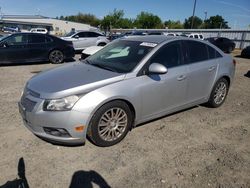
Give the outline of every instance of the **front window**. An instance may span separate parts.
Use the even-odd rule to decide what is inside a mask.
[[[131,72],[138,64],[138,63],[158,44],[135,41],[131,41],[121,40],[113,43],[104,48],[88,58],[87,60],[91,65],[95,66],[115,72],[124,73]]]
[[[22,45],[27,43],[28,42],[28,38],[27,35],[15,35],[8,37],[5,41],[9,46],[14,45]]]

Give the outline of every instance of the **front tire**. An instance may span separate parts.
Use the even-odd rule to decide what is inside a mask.
[[[213,108],[216,108],[222,105],[224,102],[227,96],[229,88],[229,84],[227,80],[224,78],[222,78],[218,80],[214,86],[208,102],[207,105]]]
[[[127,134],[132,124],[132,119],[133,117],[131,111],[129,107],[125,102],[117,100],[106,104],[99,108],[94,115],[91,120],[88,131],[88,137],[92,140],[95,145],[105,147],[114,145],[120,142]]]
[[[64,55],[62,51],[58,50],[54,50],[50,52],[49,55],[49,61],[53,64],[58,64],[63,63],[64,59]]]

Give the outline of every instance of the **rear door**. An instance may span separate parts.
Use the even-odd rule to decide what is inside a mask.
[[[187,53],[187,62],[189,63],[188,70],[188,82],[187,91],[188,99],[188,103],[197,102],[195,101],[203,100],[209,96],[212,87],[214,82],[218,66],[218,62],[216,58],[215,57],[215,52],[214,48],[210,47],[211,46],[205,44],[198,41],[188,41],[188,40],[184,42],[186,47]],[[211,58],[210,52],[214,54]]]
[[[34,62],[43,60],[47,60],[48,58],[48,51],[46,41],[45,35],[43,34],[29,34],[28,37],[28,46],[27,44],[29,51],[29,61],[34,61]]]
[[[27,34],[15,34],[1,41],[0,54],[0,62],[3,63],[22,63],[26,62],[29,55],[28,52],[27,45],[28,39]]]

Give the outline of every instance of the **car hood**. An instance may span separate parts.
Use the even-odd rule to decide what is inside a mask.
[[[30,79],[27,84],[27,88],[34,92],[39,93],[40,98],[49,99],[54,99],[76,94],[83,94],[112,83],[121,81],[125,78],[125,74],[122,74],[102,69],[82,62],[72,63],[55,68],[38,74]]]

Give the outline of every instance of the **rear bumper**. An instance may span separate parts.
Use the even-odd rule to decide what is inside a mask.
[[[64,55],[65,59],[69,59],[74,57],[75,55],[75,51],[73,47],[69,47],[64,50]]]

